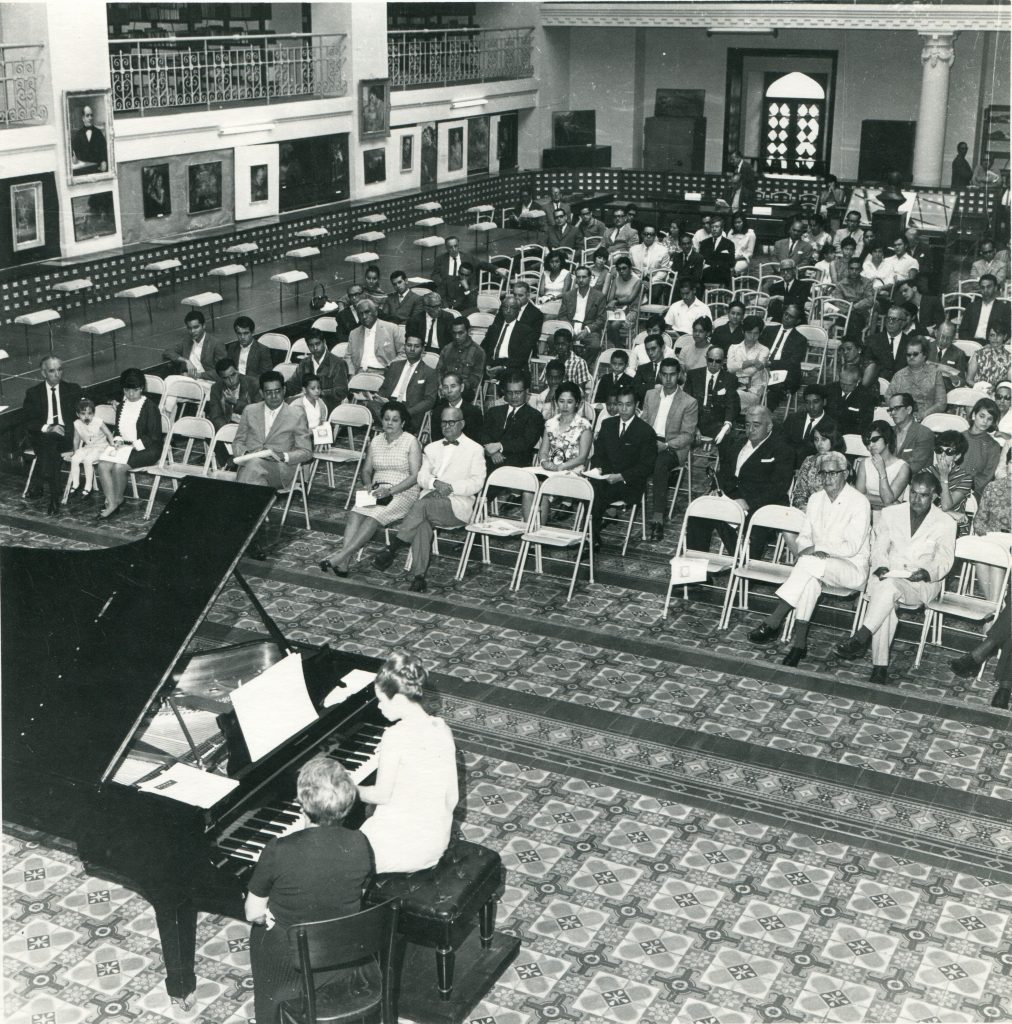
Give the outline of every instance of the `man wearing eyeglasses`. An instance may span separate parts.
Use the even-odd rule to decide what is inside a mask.
[[[778,603],[764,622],[749,634],[749,641],[760,646],[776,641],[788,613],[794,610],[796,618],[791,648],[782,663],[795,668],[807,654],[807,639],[811,617],[825,586],[841,587],[853,591],[860,591],[868,580],[870,551],[871,511],[868,498],[846,483],[848,468],[846,458],[841,452],[828,452],[817,457],[816,468],[823,488],[810,496],[805,512],[805,522],[797,537],[798,557],[788,577],[776,592]]]
[[[634,245],[630,248],[629,255],[635,268],[645,282],[653,283],[657,277],[663,277],[665,272],[670,268],[670,254],[665,246],[658,241],[657,228],[653,225],[646,225],[643,229],[641,243]]]
[[[913,397],[908,393],[900,393],[889,396],[887,404],[888,411],[896,431],[896,455],[910,465],[912,475],[931,465],[934,451],[934,435],[932,431],[915,420],[914,414],[916,406]]]
[[[987,273],[980,277],[978,284],[980,293],[969,305],[961,318],[959,328],[959,338],[963,340],[975,340],[985,344],[988,337],[989,324],[1000,321],[1007,323],[1010,318],[1010,303],[997,298],[998,282],[995,274]]]
[[[848,660],[859,658],[870,644],[872,650],[871,683],[889,684],[888,669],[889,651],[897,626],[897,606],[918,607],[936,598],[955,561],[956,521],[935,505],[940,492],[939,480],[930,472],[920,472],[910,480],[907,503],[890,505],[882,509],[876,527],[871,549],[872,574],[868,581],[868,602],[863,624],[852,637],[836,646],[836,656]]]
[[[907,392],[915,399],[916,419],[921,420],[932,413],[944,412],[947,404],[944,374],[938,364],[928,361],[928,341],[919,337],[915,337],[906,343],[906,355],[907,365],[894,374],[887,393],[887,397]]]
[[[704,437],[714,439],[722,460],[726,457],[734,421],[740,410],[740,405],[737,378],[727,370],[725,354],[720,347],[714,344],[706,351],[706,366],[691,370],[686,376],[685,392],[697,402],[699,412],[698,419],[697,441]]]
[[[996,256],[996,249],[994,243],[986,239],[980,246],[979,257],[971,266],[971,276],[978,279],[986,273],[994,276],[999,287],[1004,284],[1008,276],[1008,264],[1006,259]]]
[[[885,319],[885,332],[870,334],[867,340],[866,349],[868,357],[876,363],[879,376],[891,380],[895,372],[906,365],[906,345],[912,334],[910,327],[910,315],[904,306],[895,304],[888,307]]]
[[[411,592],[426,592],[427,586],[425,577],[430,561],[434,528],[453,529],[462,527],[469,521],[475,497],[481,490],[486,476],[483,447],[463,434],[464,416],[460,408],[446,407],[440,413],[440,424],[443,437],[426,445],[418,478],[421,494],[391,538],[388,546],[375,557],[373,564],[377,569],[386,570],[391,566],[399,548],[411,544],[413,578],[410,587]]]

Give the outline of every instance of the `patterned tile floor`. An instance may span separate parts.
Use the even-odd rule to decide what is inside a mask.
[[[466,836],[503,850],[511,875],[499,923],[524,939],[520,959],[470,1018],[485,1024],[542,1020],[695,1021],[961,1021],[1012,1019],[1012,960],[1007,923],[1012,903],[1010,718],[987,708],[994,675],[965,688],[953,682],[940,653],[929,652],[922,671],[888,692],[865,686],[864,672],[817,661],[806,674],[772,668],[744,642],[745,615],[727,635],[714,632],[712,606],[677,603],[668,624],[660,620],[664,555],[645,544],[624,561],[605,552],[601,582],[565,605],[559,578],[531,578],[519,596],[507,593],[508,573],[495,565],[454,584],[455,547],[436,560],[425,599],[403,592],[401,577],[363,566],[348,582],[320,577],[314,562],[339,538],[342,515],[322,490],[313,499],[314,532],[291,531],[271,563],[245,565],[254,587],[286,634],[383,655],[395,647],[416,650],[440,676],[444,710],[468,759],[468,785],[461,826]],[[125,1019],[151,1022],[182,1018],[164,1000],[152,915],[136,895],[84,876],[76,859],[39,836],[37,843],[5,836],[5,992],[7,1017],[37,1024]],[[251,1008],[243,925],[206,916],[200,925],[200,1020],[247,1020]],[[146,528],[133,508],[112,531],[79,512],[46,521],[16,498],[10,479],[0,482],[0,540],[77,549],[140,537]],[[229,588],[211,616],[219,635],[255,628],[239,591]],[[818,627],[828,647],[837,627]]]

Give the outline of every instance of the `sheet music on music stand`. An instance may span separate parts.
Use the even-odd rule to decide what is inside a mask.
[[[871,226],[874,213],[884,210],[884,206],[877,196],[879,192],[884,191],[882,187],[855,186],[852,190],[846,213],[853,211],[860,215],[862,224],[866,228]],[[917,194],[912,192],[903,192],[905,199],[904,203],[899,207],[899,212],[909,217]]]
[[[242,734],[247,746],[251,760],[256,762],[319,718],[307,692],[300,653],[292,653],[231,693],[231,699]]]
[[[941,192],[922,192],[916,194],[915,202],[908,221],[909,225],[921,231],[939,233],[946,233],[949,228],[950,221],[955,209],[955,196],[947,196]]]

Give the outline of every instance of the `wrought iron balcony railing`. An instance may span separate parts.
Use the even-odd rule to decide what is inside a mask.
[[[48,109],[39,99],[39,81],[43,56],[43,44],[28,44],[22,45],[0,44],[0,127],[47,123],[49,114]]]
[[[300,98],[340,97],[346,94],[347,85],[344,74],[346,37],[342,34],[281,36],[265,35],[109,40],[113,103],[116,114],[150,114],[197,108],[211,109],[244,104],[280,102]]]
[[[474,82],[489,82],[532,77],[533,28],[498,29],[423,30],[387,33],[390,85],[395,89],[442,86]]]

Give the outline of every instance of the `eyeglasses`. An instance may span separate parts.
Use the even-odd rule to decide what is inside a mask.
[[[936,446],[934,450],[936,454],[950,456],[955,456],[958,452],[957,448],[948,446]]]
[[[891,415],[906,408],[905,404],[898,406],[888,406],[888,411]]]
[[[718,365],[722,365],[725,361],[721,358],[713,358],[707,357],[706,362]]]
[[[848,470],[819,470],[816,475],[823,476],[828,476],[842,474],[846,474]]]
[[[882,435],[874,435],[866,438],[866,444],[870,444],[874,442],[878,442],[883,441]]]

